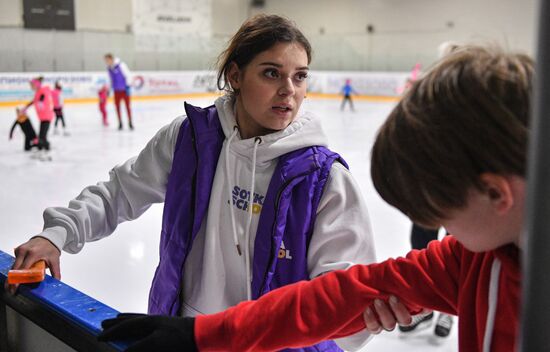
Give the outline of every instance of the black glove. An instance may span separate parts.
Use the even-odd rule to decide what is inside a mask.
[[[127,348],[125,352],[144,352],[155,351],[162,352],[175,351],[198,352],[194,337],[194,318],[189,318],[129,313],[117,314],[117,318],[104,320],[102,323],[103,331],[98,337],[98,341],[127,340],[137,340]]]

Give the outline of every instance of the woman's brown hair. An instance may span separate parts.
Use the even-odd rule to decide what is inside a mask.
[[[290,43],[295,42],[299,43],[305,50],[308,58],[308,65],[311,61],[311,47],[310,43],[294,23],[285,18],[275,15],[267,15],[261,14],[255,16],[244,22],[238,31],[231,39],[226,49],[222,52],[218,58],[218,68],[217,83],[218,89],[233,92],[229,84],[227,74],[232,63],[234,63],[241,69],[253,60],[255,56],[280,42]]]
[[[504,175],[525,176],[528,133],[528,124],[534,67],[533,61],[526,55],[505,53],[497,48],[474,46],[464,46],[441,60],[422,78],[414,84],[394,109],[379,131],[372,152],[371,173],[374,185],[384,200],[399,209],[416,223],[438,227],[450,210],[465,207],[469,189],[484,190],[479,175],[488,172]]]

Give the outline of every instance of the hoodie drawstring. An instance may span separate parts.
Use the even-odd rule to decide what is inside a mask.
[[[237,251],[240,257],[242,255],[236,229],[232,199],[233,199],[231,185],[233,184],[231,180],[229,165],[229,154],[230,144],[233,139],[238,133],[238,127],[234,125],[233,131],[228,140],[227,145],[225,151],[225,169],[228,185],[227,190],[228,188],[229,202],[230,214],[234,243],[236,247]]]
[[[252,171],[250,189],[250,194],[248,206],[248,216],[245,235],[245,264],[247,288],[247,296],[248,300],[251,300],[251,282],[252,280],[250,260],[250,231],[253,213],[255,184],[256,159],[258,146],[262,141],[260,137],[255,137],[252,158]],[[232,227],[234,243],[240,257],[242,253],[236,228],[234,210],[232,199],[233,199],[231,185],[233,185],[229,165],[229,156],[230,144],[238,132],[238,127],[234,126],[232,133],[228,139],[225,151],[225,169],[227,180],[229,186],[227,187],[228,191],[230,210],[231,223]]]
[[[251,277],[250,252],[250,229],[252,220],[254,203],[255,179],[256,157],[258,145],[262,142],[261,138],[256,137],[254,141],[254,145],[252,157],[252,170],[250,190],[250,197],[248,207],[249,207],[247,224],[246,228],[245,239],[245,262],[247,285],[247,296],[248,300],[252,300],[251,293]]]

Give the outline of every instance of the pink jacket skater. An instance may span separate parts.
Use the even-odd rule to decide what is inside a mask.
[[[36,88],[34,97],[32,102],[34,105],[39,119],[42,123],[42,121],[51,122],[54,117],[53,105],[52,92],[50,87],[44,84],[38,79],[32,79],[31,84]]]

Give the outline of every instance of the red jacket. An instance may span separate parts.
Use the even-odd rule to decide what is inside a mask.
[[[255,301],[247,301],[218,314],[198,316],[195,323],[195,338],[200,351],[273,351],[288,347],[308,346],[322,340],[343,337],[357,332],[365,328],[362,315],[366,307],[372,304],[375,298],[387,298],[391,293],[400,298],[414,314],[423,307],[459,316],[459,350],[469,352],[514,351],[518,333],[520,282],[519,252],[516,246],[509,245],[490,252],[474,253],[466,249],[450,235],[441,241],[432,241],[426,250],[412,250],[405,258],[391,259],[378,264],[356,265],[345,271],[335,271],[310,281],[304,281],[275,290]],[[489,306],[494,306],[494,314],[489,314]],[[488,340],[489,345],[484,347],[484,335]]]

